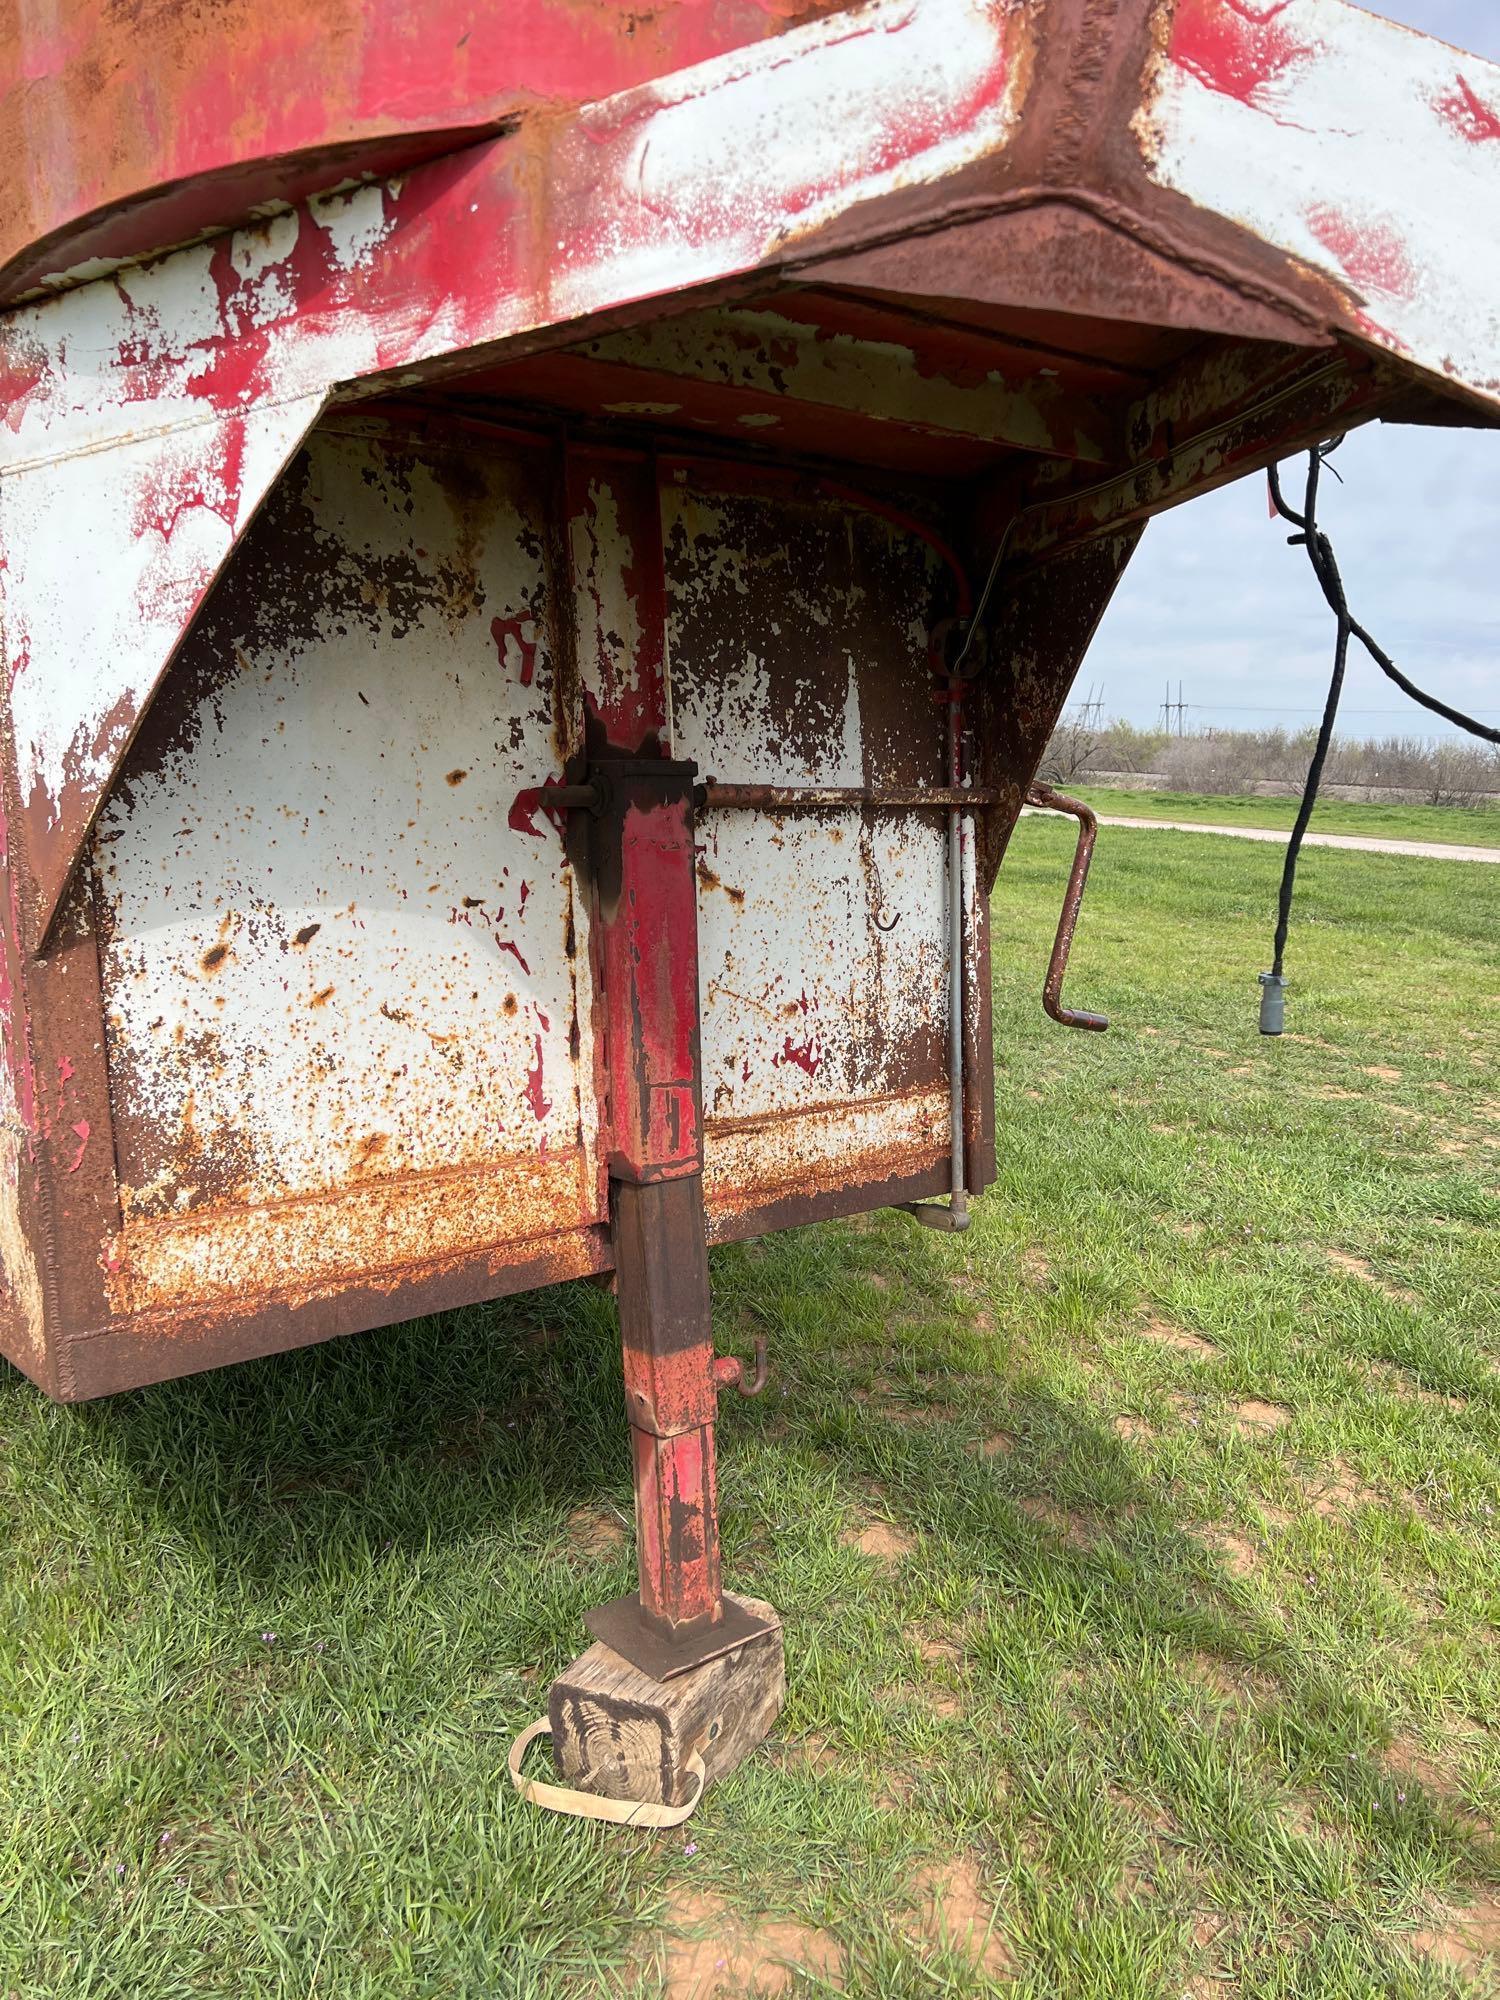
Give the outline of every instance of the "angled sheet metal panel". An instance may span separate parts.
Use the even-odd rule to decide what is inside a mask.
[[[600,1219],[589,1011],[577,992],[582,917],[558,843],[542,849],[507,824],[514,794],[551,767],[558,701],[545,496],[518,461],[320,430],[268,507],[185,650],[174,692],[140,737],[95,834],[123,1231],[111,1255],[117,1304],[132,1311],[349,1276],[479,1245],[526,1243]]]
[[[1065,389],[1041,356],[1002,371],[971,351],[941,365],[942,328],[926,333],[922,355],[907,343],[858,338],[799,317],[794,301],[782,309],[743,309],[680,315],[600,337],[569,353],[569,365],[599,374],[628,398],[650,397],[661,415],[692,418],[710,389],[719,409],[729,393],[742,408],[737,421],[749,430],[778,430],[788,405],[801,405],[834,418],[879,414],[886,432],[894,425],[947,442],[978,439],[1091,462],[1108,463],[1118,443],[1103,405]]]
[[[650,12],[604,0],[518,0],[476,10],[465,0],[393,0],[374,8],[361,0],[271,6],[237,0],[208,9],[125,6],[114,0],[14,0],[8,11],[7,80],[0,92],[0,280],[7,291],[61,279],[89,260],[138,255],[232,224],[269,199],[294,199],[347,173],[388,172],[481,135],[526,106],[596,100],[782,30],[799,16],[827,10],[793,0],[772,8],[751,0],[694,0]]]
[[[751,269],[851,204],[945,176],[1004,143],[1017,117],[1019,90],[1007,18],[979,0],[885,0],[851,20],[839,16],[586,108],[573,120],[475,147],[394,181],[315,201],[267,222],[9,315],[0,329],[0,480],[15,481],[8,513],[24,557],[7,576],[4,615],[8,661],[48,694],[48,725],[17,728],[20,786],[27,817],[58,833],[31,857],[38,890],[30,943],[49,920],[119,754],[197,603],[283,460],[335,385],[411,372],[477,348]],[[120,627],[82,679],[68,669],[92,625],[58,587],[55,553],[24,554],[28,520],[45,521],[48,547],[80,481],[75,454],[95,455],[92,476],[120,497],[96,504],[90,544]],[[171,590],[180,613],[176,631],[126,614],[162,557],[150,503],[158,487],[170,491]],[[230,467],[239,477],[234,505],[224,498]]]
[[[1180,0],[1162,15],[1164,46],[1155,62],[1136,129],[1152,180],[1232,220],[1331,279],[1350,302],[1344,317],[1364,339],[1493,404],[1500,404],[1500,68],[1336,0]]]
[[[20,906],[23,942],[37,944],[66,885],[87,828],[152,693],[219,569],[311,424],[323,399],[314,396],[185,429],[119,440],[106,456],[86,446],[17,467],[0,482],[0,629],[5,649],[17,780],[26,811],[21,830],[36,894]]]

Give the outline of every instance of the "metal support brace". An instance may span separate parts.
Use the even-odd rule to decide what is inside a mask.
[[[720,1571],[714,1431],[720,1369],[713,1349],[703,1192],[693,764],[644,759],[611,761],[593,774],[593,849],[607,1090],[607,1147],[627,1408],[633,1443],[639,1592],[587,1613],[588,1630],[642,1670],[663,1681],[740,1646],[769,1628],[723,1594]]]

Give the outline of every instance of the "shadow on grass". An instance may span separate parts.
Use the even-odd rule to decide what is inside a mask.
[[[178,1532],[242,1574],[255,1564],[294,1595],[298,1567],[336,1564],[340,1545],[391,1544],[417,1552],[476,1542],[541,1551],[571,1509],[606,1498],[628,1511],[630,1491],[614,1302],[586,1281],[412,1322],[164,1384],[67,1413],[97,1452],[123,1470],[159,1526]]]
[[[907,1383],[932,1398],[896,1405],[851,1394],[847,1293],[851,1252],[874,1248],[833,1227],[793,1239],[715,1257],[727,1346],[783,1255],[792,1259],[801,1324],[826,1327],[824,1337],[785,1342],[773,1359],[780,1393],[765,1406],[736,1407],[724,1427],[722,1485],[748,1550],[764,1545],[754,1497],[736,1496],[736,1458],[752,1449],[783,1455],[857,1507],[877,1491],[881,1512],[923,1549],[926,1564],[974,1581],[974,1610],[1002,1630],[1010,1607],[1041,1607],[1074,1656],[1125,1679],[1143,1662],[1215,1661],[1248,1684],[1234,1726],[1251,1729],[1297,1784],[1319,1790],[1358,1826],[1368,1872],[1401,1879],[1493,1875],[1498,1857],[1480,1830],[1418,1786],[1411,1810],[1380,1815],[1391,1785],[1377,1761],[1390,1729],[1379,1705],[1326,1669],[1219,1559],[1098,1413],[1023,1360],[1003,1375],[975,1376],[969,1344],[930,1347]],[[583,1282],[171,1384],[70,1413],[84,1447],[126,1476],[149,1531],[185,1540],[240,1586],[289,1604],[385,1549],[416,1558],[440,1551],[509,1573],[508,1656],[527,1647],[547,1671],[581,1647],[580,1610],[626,1584],[628,1545],[605,1563],[568,1561],[567,1516],[605,1500],[629,1513],[629,1473],[613,1301]],[[1170,1679],[1138,1681],[1114,1768],[1167,1796],[1181,1785],[1172,1742],[1203,1723],[1174,1706]],[[898,1252],[917,1299],[945,1299],[963,1317],[950,1254],[916,1231]],[[777,1529],[790,1660],[798,1656],[797,1529]],[[988,1460],[973,1447],[999,1424],[1011,1448]],[[993,1728],[1006,1729],[1003,1676],[992,1681]],[[1192,1837],[1212,1851],[1216,1832],[1200,1820]],[[535,1577],[536,1605],[518,1613]]]

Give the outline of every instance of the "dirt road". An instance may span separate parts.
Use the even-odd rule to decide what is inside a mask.
[[[1500,863],[1500,847],[1489,847],[1311,832],[1305,834],[1303,845],[1466,862]],[[1216,834],[1224,836],[1285,845],[1290,835],[1284,830],[1100,814],[1100,825]]]

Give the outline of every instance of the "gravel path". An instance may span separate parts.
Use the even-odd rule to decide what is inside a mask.
[[[1311,832],[1305,834],[1303,845],[1458,861],[1500,863],[1500,847],[1489,847]],[[1288,831],[1200,822],[1185,822],[1129,816],[1100,816],[1100,825],[1205,833],[1285,845],[1289,837]]]

